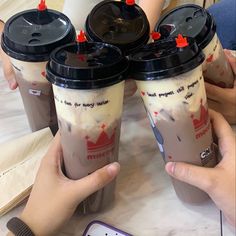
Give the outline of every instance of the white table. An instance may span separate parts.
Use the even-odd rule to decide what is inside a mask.
[[[121,172],[117,180],[116,199],[115,203],[107,210],[101,213],[85,216],[74,216],[58,236],[72,235],[76,235],[80,236],[88,223],[93,220],[97,219],[109,223],[130,233],[139,236],[221,236],[220,212],[211,201],[204,206],[194,207],[188,207],[182,204],[176,196],[171,184],[170,179],[164,170],[164,164],[161,156],[159,152],[142,105],[138,96],[134,96],[126,101],[124,108],[120,148],[120,154]],[[0,142],[4,142],[30,132],[27,122],[20,96],[18,91],[10,91],[6,83],[3,78],[1,66],[0,64]],[[9,218],[20,214],[24,205],[16,208],[4,216],[0,218],[0,235],[4,235],[7,231],[5,225]],[[228,226],[223,225],[224,236],[233,236],[233,233]],[[5,193],[1,191],[0,196]]]

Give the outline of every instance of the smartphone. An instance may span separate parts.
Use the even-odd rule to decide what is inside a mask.
[[[132,235],[114,227],[103,222],[99,221],[93,221],[89,223],[85,230],[83,234],[83,236],[134,236]]]

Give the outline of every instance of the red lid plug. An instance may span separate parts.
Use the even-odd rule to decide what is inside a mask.
[[[130,6],[135,5],[135,0],[126,0],[126,4]]]
[[[80,30],[80,32],[78,36],[77,37],[77,42],[82,43],[87,41],[85,34],[83,30]]]
[[[178,34],[178,38],[176,38],[176,47],[179,48],[183,48],[188,46],[189,44],[186,37],[184,37],[180,34]]]
[[[153,31],[151,34],[152,39],[155,41],[159,40],[161,38],[161,34],[158,32]]]
[[[41,0],[38,6],[38,10],[41,11],[45,11],[47,8],[45,1],[46,0]]]

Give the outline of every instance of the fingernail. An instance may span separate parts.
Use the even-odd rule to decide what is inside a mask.
[[[110,163],[112,164],[108,165],[107,170],[109,174],[111,177],[116,176],[120,169],[120,164],[117,162],[113,162],[115,163]]]
[[[230,57],[234,57],[235,59],[236,55],[236,51],[226,49],[224,50],[228,57],[229,56]]]
[[[175,168],[175,163],[173,162],[168,162],[165,167],[165,168],[167,172],[168,173],[172,175],[174,174]]]
[[[9,81],[8,79],[9,86],[11,89],[15,89],[17,85],[16,86],[16,81],[14,79],[10,79]]]

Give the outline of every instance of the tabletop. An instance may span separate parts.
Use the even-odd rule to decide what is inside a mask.
[[[183,204],[176,196],[169,177],[164,170],[164,164],[160,153],[158,149],[141,101],[137,94],[125,101],[122,123],[120,147],[119,158],[121,166],[121,172],[117,178],[116,195],[115,203],[106,210],[102,212],[85,216],[75,215],[71,219],[58,235],[60,236],[73,235],[81,235],[88,223],[93,220],[100,220],[126,231],[134,235],[141,236],[209,236],[234,236],[233,229],[228,226],[224,221],[222,223],[220,212],[211,201],[201,206],[188,206]],[[20,95],[18,90],[14,91],[10,91],[3,77],[1,65],[0,63],[0,101],[1,105],[0,114],[0,143],[22,136],[31,132],[29,128]],[[14,12],[34,7],[39,2],[34,0],[30,1],[23,0],[17,1],[1,0],[0,7],[0,16],[5,20]],[[4,235],[7,231],[5,226],[7,221],[12,217],[19,215],[25,204],[23,204],[0,218],[0,235]],[[63,4],[62,0],[56,1],[48,0],[48,6],[60,10]],[[10,13],[5,9],[11,9]]]

